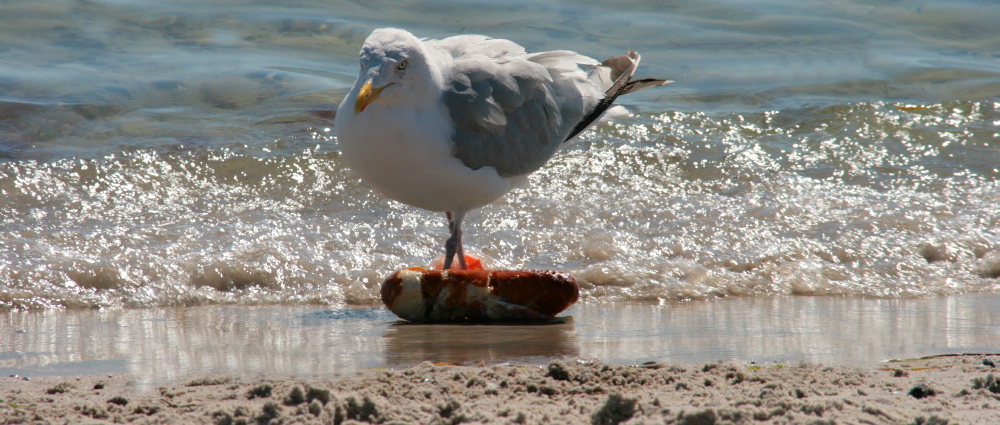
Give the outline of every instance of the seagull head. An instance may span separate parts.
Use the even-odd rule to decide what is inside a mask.
[[[423,42],[405,30],[389,28],[375,30],[366,40],[360,54],[360,75],[355,85],[356,95],[354,106],[354,115],[361,114],[368,106],[377,101],[381,104],[390,105],[412,102],[420,98],[418,92],[434,87],[434,77],[435,69],[429,65]]]

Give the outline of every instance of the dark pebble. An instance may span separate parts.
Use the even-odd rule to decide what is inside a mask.
[[[937,391],[929,387],[924,384],[918,384],[907,393],[915,398],[920,399],[927,397],[934,396],[937,394]]]

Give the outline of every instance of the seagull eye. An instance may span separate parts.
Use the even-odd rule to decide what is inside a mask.
[[[406,60],[402,60],[397,66],[397,70],[399,70],[401,71],[406,69],[408,65],[408,61]]]

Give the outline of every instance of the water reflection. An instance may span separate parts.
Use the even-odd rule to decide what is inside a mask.
[[[370,309],[321,310],[308,307],[225,307],[124,310],[80,310],[7,313],[0,326],[4,349],[0,356],[0,369],[11,374],[36,375],[128,373],[154,381],[172,380],[199,373],[272,374],[301,376],[340,374],[383,365],[380,333],[394,318],[389,311]],[[87,363],[95,360],[108,360],[101,364]]]
[[[603,359],[614,358],[621,363],[637,363],[649,360],[690,362],[720,359],[737,359],[749,361],[806,361],[826,363],[866,365],[893,358],[946,353],[1000,351],[1000,295],[973,295],[919,299],[873,299],[826,297],[741,298],[666,306],[633,304],[612,308],[584,305],[577,307],[576,316],[589,318],[578,321],[576,329],[581,345],[581,356]]]
[[[963,295],[922,299],[869,299],[826,297],[741,298],[667,305],[649,305],[618,303],[577,305],[566,312],[574,317],[561,323],[542,325],[430,325],[401,323],[385,309],[323,309],[319,307],[250,307],[220,306],[185,308],[121,310],[14,311],[0,315],[0,375],[61,375],[123,373],[135,375],[138,381],[150,384],[206,373],[284,376],[323,376],[353,373],[360,369],[380,367],[402,368],[422,362],[543,364],[551,359],[571,357],[596,358],[606,362],[627,364],[651,361],[678,363],[732,359],[757,362],[806,360],[811,362],[870,365],[886,359],[944,353],[1000,351],[1000,295]]]
[[[437,325],[398,323],[387,328],[384,335],[386,347],[385,356],[387,364],[392,367],[405,367],[424,361],[466,364],[481,362],[492,364],[511,362],[536,363],[554,358],[578,356],[580,348],[571,321],[561,323],[520,326],[514,325]]]

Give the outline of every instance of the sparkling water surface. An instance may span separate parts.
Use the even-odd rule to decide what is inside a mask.
[[[921,1],[617,2],[367,2],[12,1],[0,6],[0,310],[39,310],[67,307],[177,307],[225,304],[359,306],[378,305],[378,284],[393,269],[426,264],[443,251],[444,216],[398,204],[374,192],[350,173],[340,156],[333,121],[336,106],[355,79],[359,46],[373,28],[398,25],[426,38],[475,33],[516,40],[531,51],[569,49],[600,59],[634,48],[644,56],[638,75],[668,78],[676,82],[621,99],[642,112],[589,130],[530,178],[532,185],[468,216],[465,239],[470,248],[508,267],[567,270],[579,277],[584,305],[626,301],[665,303],[735,296],[838,295],[897,298],[1000,292],[1000,26],[1000,6],[987,0],[935,4]]]

